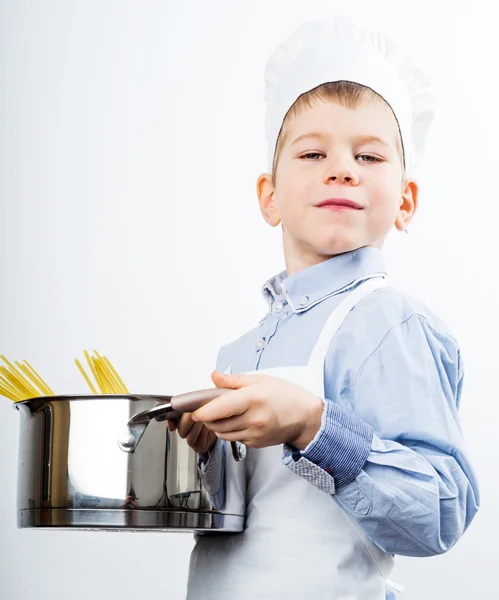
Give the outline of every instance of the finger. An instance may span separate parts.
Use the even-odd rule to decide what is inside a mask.
[[[212,422],[221,419],[225,419],[242,414],[249,408],[249,398],[247,393],[243,390],[232,391],[214,399],[192,413],[191,417],[194,422],[199,421],[208,421]]]
[[[186,435],[186,440],[189,446],[194,447],[198,441],[198,439],[203,429],[206,429],[203,423],[195,423],[190,430],[187,436]]]
[[[187,436],[194,423],[191,417],[191,413],[184,413],[181,417],[179,421],[178,428],[178,435],[184,440]]]
[[[207,436],[209,432],[206,427],[202,427],[195,444],[191,446],[198,453],[206,451],[208,443],[207,440]]]
[[[193,447],[194,450],[199,453],[207,452],[211,448],[212,450],[217,439],[215,435],[209,430],[205,427],[203,427],[200,433],[196,443]]]
[[[204,422],[204,424],[208,429],[213,431],[217,434],[235,431],[245,430],[249,427],[248,419],[246,413],[242,415],[236,416],[225,419],[221,419],[211,422]]]
[[[235,431],[223,433],[218,433],[216,434],[218,438],[228,441],[238,441],[245,444],[250,445],[250,439],[248,430],[242,430],[238,431]]]
[[[170,432],[174,431],[178,429],[179,421],[178,417],[174,419],[168,419],[167,422],[168,429]]]

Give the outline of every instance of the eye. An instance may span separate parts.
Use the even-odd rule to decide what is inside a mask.
[[[358,159],[363,159],[362,162],[382,162],[381,159],[375,156],[364,154],[362,154],[357,156]]]
[[[310,152],[300,156],[300,159],[314,157],[320,156],[319,157],[325,156],[321,153],[315,152]]]

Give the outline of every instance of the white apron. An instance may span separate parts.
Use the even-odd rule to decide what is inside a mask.
[[[343,600],[386,600],[386,577],[393,568],[392,556],[378,548],[363,531],[341,508],[334,496],[319,489],[302,477],[294,473],[282,463],[283,447],[278,445],[259,449],[247,448],[247,458],[237,464],[227,452],[226,480],[228,485],[246,483],[246,515],[244,532],[236,534],[213,534],[196,536],[196,544],[191,555],[187,600],[304,600],[308,598]],[[330,315],[311,354],[308,365],[303,367],[284,367],[264,369],[250,373],[266,374],[288,380],[318,396],[324,397],[324,362],[332,339],[350,310],[367,294],[385,284],[384,278],[377,275],[366,280],[351,292]]]

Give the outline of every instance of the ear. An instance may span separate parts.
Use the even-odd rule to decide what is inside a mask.
[[[275,228],[280,222],[280,216],[275,201],[275,188],[272,182],[272,176],[268,173],[263,173],[258,177],[256,186],[258,199],[261,213],[265,221]]]
[[[418,197],[419,187],[416,181],[412,179],[409,179],[404,181],[404,186],[395,222],[395,227],[400,231],[404,231],[407,227],[414,216],[418,205]]]

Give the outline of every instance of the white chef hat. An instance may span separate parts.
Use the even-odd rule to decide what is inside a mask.
[[[427,134],[434,115],[435,100],[428,77],[412,63],[412,59],[379,31],[355,25],[344,17],[333,16],[306,22],[301,25],[276,48],[268,59],[265,70],[265,100],[267,107],[265,128],[268,145],[268,169],[271,173],[277,138],[285,115],[300,95],[324,83],[344,80],[361,84],[372,89],[389,104],[398,122],[403,145],[407,177],[413,177],[419,160],[424,150]]]

